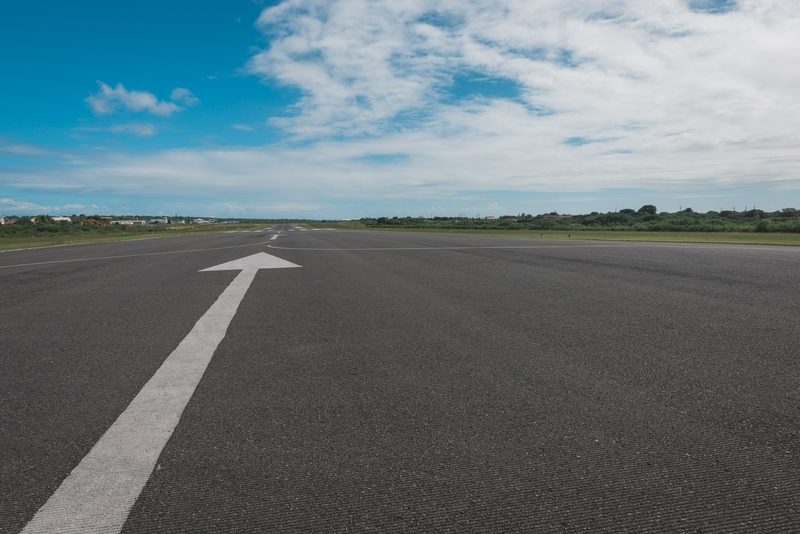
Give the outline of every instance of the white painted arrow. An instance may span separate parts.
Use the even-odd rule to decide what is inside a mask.
[[[237,279],[243,277],[246,272],[253,272],[252,277],[260,269],[292,268],[301,266],[262,252],[241,259],[235,260],[201,270],[200,272],[236,270],[241,270],[242,272]]]
[[[184,409],[194,392],[249,287],[259,269],[291,268],[300,266],[262,252],[254,255],[205,269],[201,271],[242,270],[172,353],[110,428],[24,528],[22,533],[119,533],[132,507],[154,469],[159,456],[178,423]]]

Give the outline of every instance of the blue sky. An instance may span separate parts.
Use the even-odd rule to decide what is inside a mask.
[[[545,212],[578,213],[654,204],[661,210],[800,207],[800,92],[800,8],[794,0],[666,0],[661,2],[544,0],[292,0],[268,2],[233,0],[224,2],[2,2],[0,12],[0,214],[74,213],[173,214],[255,217],[345,218],[387,215],[492,215]]]

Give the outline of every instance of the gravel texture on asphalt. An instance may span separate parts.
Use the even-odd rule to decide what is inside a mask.
[[[780,247],[533,240],[373,232],[294,232],[274,242],[262,233],[240,233],[71,247],[0,254],[0,532],[18,532],[106,430],[237,273],[198,270],[264,250],[303,268],[259,271],[122,532],[799,532],[800,524],[800,248]],[[112,256],[123,258],[2,268],[7,265]]]

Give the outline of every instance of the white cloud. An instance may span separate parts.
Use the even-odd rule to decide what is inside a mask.
[[[34,144],[21,142],[15,140],[4,136],[0,136],[0,155],[4,155],[12,157],[29,157],[34,158],[57,157],[63,157],[65,153],[45,148]]]
[[[146,112],[160,116],[167,116],[185,109],[172,102],[159,101],[152,93],[146,91],[128,90],[119,82],[114,89],[101,81],[97,81],[100,87],[97,93],[91,95],[84,100],[90,106],[94,113],[100,115],[109,114],[121,111]]]
[[[176,88],[171,92],[170,100],[176,103],[191,107],[199,104],[200,100],[188,89],[184,88]]]
[[[124,124],[119,124],[111,126],[108,130],[114,133],[128,133],[140,136],[151,136],[155,134],[156,130],[154,125],[150,123],[128,123]]]
[[[796,179],[800,161],[800,98],[796,88],[800,85],[800,4],[792,0],[744,0],[716,10],[717,2],[602,0],[520,0],[463,2],[456,0],[347,0],[287,0],[263,11],[257,24],[271,42],[248,63],[249,72],[301,89],[296,115],[272,119],[271,124],[306,140],[351,137],[344,143],[354,152],[380,144],[388,153],[407,152],[409,161],[383,165],[378,181],[392,189],[405,182],[410,187],[555,189],[566,190],[696,183],[738,185],[788,183]],[[458,77],[484,78],[510,88],[510,96],[472,93]]]
[[[69,168],[0,169],[0,183],[9,188],[52,189],[68,186],[116,194],[144,194],[155,189],[165,196],[181,196],[188,190],[219,198],[265,194],[282,203],[291,204],[308,195],[332,199],[355,198],[425,198],[458,199],[467,191],[574,192],[619,187],[632,187],[690,192],[748,187],[756,184],[763,189],[784,190],[800,188],[793,156],[780,153],[783,147],[762,147],[761,155],[712,161],[704,151],[675,152],[672,159],[652,153],[606,153],[596,144],[574,147],[558,143],[546,151],[530,151],[525,146],[543,134],[535,128],[517,127],[517,137],[501,139],[491,136],[441,138],[430,132],[398,133],[381,138],[354,141],[340,140],[297,145],[286,143],[250,148],[228,147],[166,150],[148,154],[96,151],[71,156]],[[409,158],[386,163],[370,161],[365,155],[397,153],[412,154]],[[508,109],[499,109],[499,116],[509,116]],[[505,204],[496,209],[512,208]]]
[[[267,80],[297,87],[303,95],[290,114],[269,121],[289,135],[290,139],[262,147],[194,148],[141,154],[89,151],[65,156],[69,168],[20,167],[0,169],[0,186],[50,190],[76,184],[87,190],[129,195],[157,190],[166,197],[181,198],[188,191],[201,191],[210,198],[268,198],[273,206],[328,206],[342,199],[426,199],[424,206],[470,207],[491,214],[489,200],[500,199],[497,210],[526,211],[498,195],[479,196],[486,191],[566,193],[546,200],[547,211],[564,209],[555,202],[589,198],[602,189],[633,189],[699,198],[710,194],[748,190],[771,190],[776,209],[800,189],[800,92],[800,5],[794,0],[740,0],[733,9],[715,9],[722,2],[670,0],[643,2],[631,0],[403,0],[287,0],[263,11],[258,23],[268,39],[268,48],[253,55],[247,69]],[[99,92],[86,100],[99,114],[114,111],[148,111],[187,102],[162,102],[151,94],[102,85]],[[506,91],[477,91],[469,84],[482,78],[485,87],[505,87]],[[137,109],[129,101],[133,93],[141,95]],[[39,149],[28,146],[12,150],[33,153]]]
[[[43,214],[57,215],[60,214],[71,214],[87,208],[98,209],[97,205],[67,204],[61,206],[53,205],[43,205],[33,202],[10,198],[0,198],[0,213],[20,215]]]
[[[248,125],[244,124],[234,124],[230,126],[232,127],[231,128],[242,131],[252,131],[255,129],[254,128]]]

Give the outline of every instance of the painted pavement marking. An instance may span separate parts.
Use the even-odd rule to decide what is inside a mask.
[[[177,425],[184,409],[194,392],[249,287],[259,269],[292,268],[300,266],[262,252],[251,256],[205,269],[201,271],[242,270],[167,359],[120,416],[25,527],[21,533],[117,533],[121,531],[131,509],[150,476],[161,452]]]

